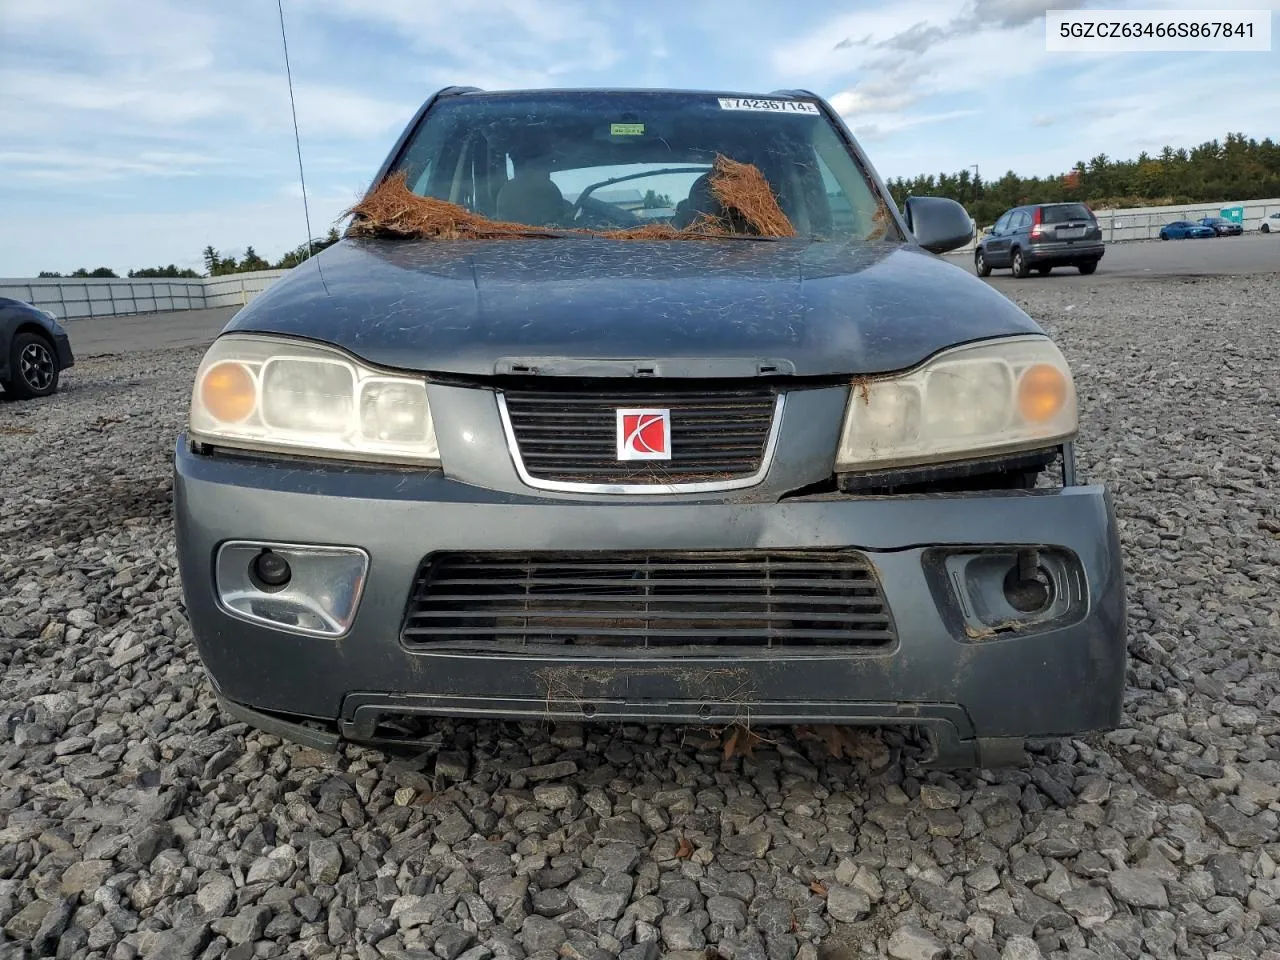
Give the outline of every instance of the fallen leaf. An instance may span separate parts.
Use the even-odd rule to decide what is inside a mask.
[[[694,851],[694,847],[687,837],[681,837],[678,846],[676,853],[677,859],[687,859],[691,857]]]
[[[797,734],[801,739],[820,740],[825,744],[829,755],[836,759],[865,760],[874,768],[888,762],[889,750],[880,739],[862,728],[832,725],[818,725],[810,730],[805,727],[803,733],[797,729]]]
[[[738,732],[738,728],[733,726],[724,737],[722,745],[723,749],[723,760],[726,762],[730,761],[735,755]]]
[[[827,889],[818,879],[811,882],[809,888],[813,893],[821,897],[826,897],[828,893]]]
[[[834,725],[820,725],[815,728],[816,735],[825,743],[830,756],[837,759],[843,757],[847,743],[847,735],[844,728]]]
[[[737,756],[752,757],[754,745],[760,742],[762,738],[741,725],[735,725],[728,731],[723,744],[723,757],[726,762]]]

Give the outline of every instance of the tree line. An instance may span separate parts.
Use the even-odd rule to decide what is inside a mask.
[[[332,228],[325,237],[313,240],[309,249],[305,242],[273,262],[264,259],[249,245],[242,257],[223,256],[211,244],[201,253],[206,268],[203,274],[189,268],[179,268],[173,265],[128,270],[127,277],[132,279],[159,278],[195,279],[274,269],[291,269],[315,254],[339,241],[340,236],[336,228]],[[53,271],[41,271],[37,276],[41,278],[120,278],[115,271],[107,267],[79,268],[67,274]]]
[[[908,196],[943,196],[960,202],[980,225],[990,224],[1011,207],[1030,203],[1076,201],[1087,203],[1094,210],[1207,203],[1280,197],[1280,146],[1269,137],[1260,141],[1237,133],[1227,135],[1224,141],[1212,140],[1190,150],[1166,147],[1155,157],[1145,152],[1131,160],[1113,160],[1105,154],[1075,164],[1071,170],[1056,176],[1027,178],[1010,171],[997,180],[983,180],[967,169],[955,174],[923,175],[912,179],[896,178],[886,184],[900,208]]]
[[[128,271],[128,278],[200,278],[202,275],[191,269],[181,269],[173,264],[163,267],[145,268]],[[55,271],[40,271],[38,278],[59,278],[63,277],[76,278],[118,278],[118,273],[107,267],[99,267],[93,269],[79,268],[65,275]]]
[[[261,258],[250,245],[239,260],[234,257],[224,257],[211,245],[207,246],[202,253],[207,275],[211,277],[273,269],[291,269],[315,254],[339,241],[340,236],[336,228],[331,228],[324,238],[311,240],[310,250],[305,242],[288,252],[277,261],[273,263]]]

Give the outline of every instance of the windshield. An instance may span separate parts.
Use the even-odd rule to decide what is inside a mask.
[[[1090,220],[1094,219],[1088,209],[1083,204],[1061,204],[1043,208],[1043,222],[1047,224],[1065,223],[1074,220]]]
[[[412,136],[387,180],[400,180],[416,196],[454,204],[471,216],[549,231],[588,230],[635,239],[657,238],[715,223],[721,235],[790,236],[826,240],[871,240],[894,235],[892,224],[865,172],[813,102],[728,98],[709,94],[575,91],[457,96],[438,102]],[[742,207],[715,176],[728,167],[762,175],[767,202],[784,216],[788,229],[761,229],[755,219],[733,215]]]

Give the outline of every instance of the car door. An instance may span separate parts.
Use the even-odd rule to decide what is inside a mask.
[[[1026,250],[1030,242],[1029,235],[1032,217],[1028,210],[1022,209],[1014,212],[1012,216],[1008,231],[1008,251],[1006,255],[1006,262],[1011,263],[1011,255],[1013,247],[1019,247]]]
[[[989,266],[1007,266],[1009,261],[1009,226],[1015,211],[1008,211],[997,221],[990,234],[986,239],[984,246],[985,255]]]

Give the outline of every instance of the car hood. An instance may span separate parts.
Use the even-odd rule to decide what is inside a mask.
[[[241,310],[226,329],[299,336],[332,343],[372,363],[406,370],[484,376],[527,366],[544,372],[597,370],[611,362],[644,362],[658,375],[711,376],[763,366],[802,376],[865,374],[905,369],[952,345],[986,338],[1042,332],[1015,304],[965,270],[913,245],[890,243],[846,244],[792,241],[628,241],[578,238],[486,241],[396,241],[344,240],[300,265]]]

